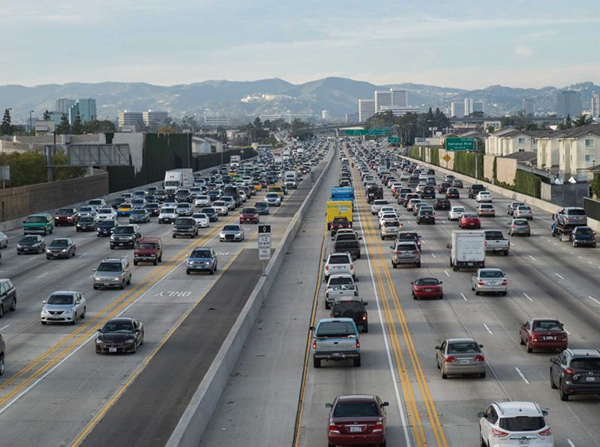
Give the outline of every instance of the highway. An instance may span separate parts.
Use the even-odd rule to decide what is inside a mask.
[[[169,405],[165,396],[175,389],[172,361],[201,342],[187,333],[191,325],[219,325],[212,338],[204,339],[203,351],[187,359],[197,358],[203,353],[202,366],[206,369],[261,272],[256,249],[256,225],[245,225],[245,241],[241,243],[219,243],[218,232],[226,222],[237,222],[238,211],[202,230],[196,239],[171,239],[171,225],[159,225],[153,217],[150,223],[140,225],[143,236],[162,237],[164,245],[163,262],[157,266],[145,265],[133,266],[132,284],[124,290],[92,290],[93,269],[107,256],[128,256],[132,261],[132,250],[110,250],[108,238],[98,238],[95,233],[76,233],[74,227],[59,227],[45,238],[48,244],[54,237],[71,237],[77,245],[77,256],[67,260],[47,260],[44,255],[17,255],[15,247],[22,234],[21,229],[7,232],[10,244],[2,252],[0,276],[10,278],[17,289],[18,303],[16,312],[6,312],[0,323],[0,330],[6,342],[6,370],[0,381],[0,427],[3,445],[20,446],[77,444],[89,435],[86,444],[95,444],[96,423],[110,421],[115,413],[120,424],[112,423],[110,429],[101,427],[101,445],[112,436],[120,440],[112,445],[143,445],[153,445],[149,440],[139,437],[139,429],[148,429],[139,408],[132,415],[126,407],[140,398],[136,393],[157,370],[162,374],[164,382],[150,394],[144,389],[145,395],[155,402],[165,398],[162,414],[147,405],[147,410],[161,417],[171,410],[171,418],[164,418],[164,425],[155,424],[155,432],[147,431],[157,445],[163,445],[178,418],[178,413]],[[93,343],[97,328],[109,319],[118,315],[139,318],[145,325],[145,342],[135,355],[100,356],[95,353]],[[56,290],[77,290],[86,297],[88,315],[76,325],[40,325],[40,314],[43,300]],[[271,209],[271,216],[261,216],[261,223],[272,224],[274,249],[311,187],[311,175],[307,179],[297,190],[291,191],[280,208]],[[219,274],[186,275],[184,263],[192,248],[204,245],[215,247],[219,260]],[[178,411],[182,412],[202,377],[201,369],[177,383],[187,389],[176,396]],[[168,346],[168,341],[184,343],[178,349]],[[312,178],[317,178],[323,164],[313,170]],[[248,202],[264,199],[264,191]],[[235,294],[235,300],[228,299],[228,294]]]
[[[558,317],[569,333],[570,348],[599,348],[600,335],[600,296],[598,290],[599,266],[596,249],[575,248],[550,236],[550,215],[536,208],[530,238],[511,237],[511,253],[507,256],[489,254],[485,266],[502,268],[509,280],[508,296],[475,295],[470,286],[471,271],[452,272],[447,245],[458,223],[448,221],[446,211],[437,211],[437,225],[417,225],[415,217],[398,205],[404,229],[416,229],[423,238],[422,268],[390,266],[390,240],[381,241],[375,216],[371,215],[357,171],[355,177],[357,211],[354,226],[363,237],[363,259],[356,261],[360,295],[368,303],[370,332],[361,335],[362,365],[359,369],[342,363],[327,363],[320,369],[313,368],[311,356],[305,356],[309,325],[329,315],[323,304],[325,290],[321,279],[321,259],[332,250],[331,238],[325,234],[325,208],[329,187],[336,185],[339,165],[336,161],[323,188],[309,213],[293,254],[284,264],[278,283],[267,301],[233,375],[201,443],[202,447],[224,445],[263,446],[266,440],[273,445],[313,446],[326,444],[328,410],[323,405],[341,394],[375,393],[388,402],[388,446],[479,446],[478,411],[483,411],[494,401],[518,400],[535,401],[549,411],[548,421],[552,428],[557,446],[600,446],[600,412],[598,396],[575,396],[563,403],[548,382],[549,359],[557,354],[540,352],[528,354],[519,341],[519,325],[531,317]],[[435,363],[435,346],[451,337],[472,337],[482,344],[489,371],[486,378],[451,377],[444,381]],[[410,282],[423,276],[435,276],[444,282],[444,300],[412,300]],[[495,218],[482,218],[482,229],[501,229],[506,236],[508,198],[494,194]],[[451,202],[474,212],[475,200],[463,198]],[[384,187],[386,199],[394,200],[389,189]],[[467,183],[460,193],[465,198]]]

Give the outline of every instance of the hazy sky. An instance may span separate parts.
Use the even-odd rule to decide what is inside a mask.
[[[389,0],[378,1],[330,0],[275,1],[209,0],[20,0],[0,0],[1,55],[0,84],[36,85],[50,83],[114,81],[139,81],[165,85],[196,82],[211,79],[248,80],[277,77],[297,83],[329,76],[342,76],[381,84],[411,82],[473,89],[495,84],[523,87],[561,86],[587,80],[600,84],[600,4],[598,0],[561,1],[549,0],[433,0],[423,1]]]

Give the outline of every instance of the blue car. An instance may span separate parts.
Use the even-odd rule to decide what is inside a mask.
[[[213,249],[206,247],[198,247],[200,248],[195,248],[189,256],[186,262],[186,274],[190,274],[196,272],[208,271],[211,275],[217,272],[217,264],[218,262],[216,253]]]

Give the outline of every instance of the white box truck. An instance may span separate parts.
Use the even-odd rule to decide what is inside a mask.
[[[450,266],[456,271],[467,268],[474,269],[485,267],[485,258],[486,254],[485,241],[485,233],[482,231],[452,231],[452,243],[447,246],[451,249],[450,260]]]
[[[233,168],[238,168],[241,162],[241,156],[237,155],[232,155],[230,158],[230,167]]]
[[[164,188],[168,195],[174,195],[178,189],[182,188],[188,188],[192,186],[194,181],[193,174],[193,170],[190,168],[183,168],[179,169],[170,170],[165,172],[165,176],[163,184]]]

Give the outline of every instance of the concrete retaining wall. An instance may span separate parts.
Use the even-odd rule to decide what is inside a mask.
[[[266,269],[266,276],[261,277],[207,373],[198,388],[168,442],[166,447],[196,447],[199,443],[205,429],[209,422],[251,330],[261,309],[262,304],[268,295],[283,262],[284,258],[300,227],[305,214],[328,171],[336,151],[331,151],[327,164],[300,208],[296,213]]]
[[[76,203],[84,202],[92,198],[101,197],[108,194],[108,172],[103,172],[95,175],[86,177],[5,189],[0,191],[0,227],[5,231],[20,226],[24,217],[30,214],[56,209]]]

